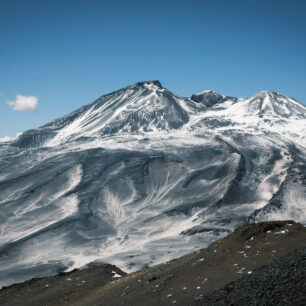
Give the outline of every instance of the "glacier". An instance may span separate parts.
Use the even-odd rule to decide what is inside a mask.
[[[210,90],[188,97],[181,97],[162,87],[159,81],[147,81],[137,83],[103,96],[92,103],[36,129],[26,131],[13,140],[0,142],[0,287],[35,277],[46,276],[86,266],[90,263],[106,262],[116,265],[127,272],[167,261],[202,248],[233,231],[237,227],[246,223],[269,220],[291,219],[306,224],[306,107],[292,98],[272,91],[264,91],[247,98],[228,97]]]

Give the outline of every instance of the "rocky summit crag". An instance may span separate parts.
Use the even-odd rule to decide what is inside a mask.
[[[129,272],[163,262],[197,250],[233,231],[237,227],[249,222],[291,219],[306,224],[306,107],[288,96],[272,92],[261,92],[249,98],[237,98],[225,96],[212,91],[206,91],[188,98],[180,97],[162,87],[158,80],[138,83],[106,95],[70,114],[36,129],[27,131],[14,140],[0,145],[0,287],[35,277],[47,276],[81,267],[91,262],[107,262]]]

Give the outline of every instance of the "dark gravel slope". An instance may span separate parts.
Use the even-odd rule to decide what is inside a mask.
[[[241,279],[227,285],[222,289],[216,290],[210,294],[205,296],[195,304],[200,305],[276,305],[306,305],[306,246],[287,255],[264,267],[257,269],[250,275],[246,275]]]

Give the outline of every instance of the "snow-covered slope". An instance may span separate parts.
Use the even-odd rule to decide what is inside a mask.
[[[286,96],[272,92],[261,92],[252,97],[243,99],[224,96],[212,91],[206,91],[188,98],[180,97],[163,88],[157,80],[138,83],[104,96],[72,113],[37,129],[25,132],[14,141],[0,144],[0,284],[4,285],[36,276],[43,276],[82,266],[93,261],[103,261],[115,264],[128,272],[145,266],[165,261],[200,248],[244,223],[261,220],[290,219],[306,223],[306,138],[306,115],[305,106]]]

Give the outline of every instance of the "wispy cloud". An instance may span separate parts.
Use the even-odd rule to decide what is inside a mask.
[[[6,137],[0,138],[0,143],[7,142],[9,142],[15,139],[13,138],[8,136],[4,136]]]
[[[6,101],[7,104],[11,106],[13,110],[18,111],[35,111],[37,110],[38,102],[38,98],[34,96],[29,96],[17,95],[15,101]]]
[[[23,134],[21,133],[23,132],[20,132],[16,134],[16,137],[4,136],[6,137],[0,138],[0,143],[13,141],[14,140]]]

